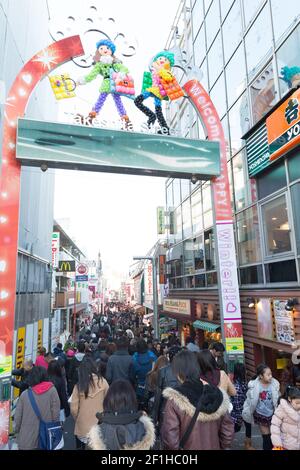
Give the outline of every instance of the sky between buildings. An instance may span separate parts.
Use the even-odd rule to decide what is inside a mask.
[[[103,260],[104,275],[109,279],[112,288],[117,288],[123,276],[127,274],[134,255],[144,255],[157,240],[156,227],[156,207],[165,204],[165,179],[157,178],[68,171],[57,171],[55,197],[55,218],[60,220],[65,229],[75,237],[77,243],[86,253],[89,258],[96,258],[99,249]],[[137,40],[137,52],[134,57],[122,60],[135,78],[136,92],[141,90],[143,72],[148,69],[150,58],[164,48],[179,5],[179,0],[154,0],[150,2],[143,0],[110,0],[106,2],[98,0],[48,0],[51,19],[50,26],[52,30],[64,31],[67,36],[68,17],[72,15],[76,23],[72,19],[72,27],[81,27],[92,12],[95,22],[98,16],[105,19],[114,18],[119,32],[123,32],[128,42]],[[81,112],[87,116],[97,98],[101,77],[92,83],[76,90],[78,98],[64,101],[60,107],[60,120],[70,121],[69,113]],[[123,100],[132,121],[140,123],[145,121],[144,117],[127,98]],[[69,63],[61,68],[62,73],[69,72],[74,79],[86,75],[88,71]],[[107,102],[100,117],[111,119],[116,118],[116,112],[112,104]],[[86,39],[94,35],[84,35],[84,46],[94,48],[88,52],[95,53],[95,46]],[[91,10],[90,6],[95,6],[97,10]]]

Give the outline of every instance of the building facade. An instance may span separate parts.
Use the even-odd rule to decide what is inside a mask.
[[[43,173],[38,169],[23,168],[21,175],[21,199],[19,221],[19,237],[17,291],[17,297],[15,311],[15,350],[19,342],[25,343],[23,356],[35,359],[38,346],[49,347],[49,319],[51,308],[51,238],[53,221],[54,172],[50,171]],[[2,134],[3,116],[5,99],[17,75],[27,61],[40,50],[52,42],[48,30],[48,24],[49,14],[46,0],[37,1],[31,0],[0,0],[0,134]],[[47,81],[42,81],[31,97],[26,113],[27,118],[56,120],[57,108],[49,90]],[[20,356],[17,363],[14,357],[14,366],[20,364]]]
[[[278,106],[294,94],[292,88],[300,84],[300,6],[296,0],[256,0],[251,2],[244,0],[194,0],[181,2],[166,48],[174,47],[174,41],[184,51],[183,56],[187,64],[194,65],[201,71],[203,83],[218,111],[226,136],[228,165],[234,218],[246,363],[249,374],[253,374],[258,363],[267,361],[277,375],[294,350],[292,346],[300,337],[300,309],[296,302],[285,307],[289,299],[300,298],[299,243],[300,236],[297,203],[299,199],[299,147],[294,146],[291,153],[285,153],[272,164],[259,166],[262,162],[271,159],[267,145],[267,120]],[[173,179],[166,182],[166,207],[170,220],[170,229],[168,235],[169,249],[167,255],[170,298],[190,301],[190,312],[167,313],[181,322],[181,329],[188,334],[195,329],[200,342],[222,339],[219,330],[220,323],[213,221],[213,211],[210,182],[200,182],[194,185],[187,180]],[[167,111],[171,127],[179,130],[183,136],[203,139],[207,137],[201,123],[191,105],[185,100],[170,104]],[[179,80],[185,81],[181,70],[178,74]],[[289,110],[293,118],[293,108]],[[280,334],[282,328],[286,334]]]

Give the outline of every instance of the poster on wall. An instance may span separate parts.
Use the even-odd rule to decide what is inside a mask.
[[[256,305],[257,324],[259,337],[271,340],[275,339],[274,338],[274,333],[273,320],[271,304],[271,299],[267,298],[261,298]]]
[[[293,344],[295,341],[295,334],[293,320],[293,311],[287,311],[285,307],[287,301],[275,300],[273,301],[274,309],[274,313],[276,333],[277,341],[287,344]]]

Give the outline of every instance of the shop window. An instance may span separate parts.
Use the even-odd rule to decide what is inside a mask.
[[[226,76],[227,93],[228,103],[228,107],[230,107],[244,91],[246,87],[246,71],[245,56],[243,44],[241,44],[236,51],[230,61],[227,65],[225,70]]]
[[[172,278],[169,280],[169,288],[171,289],[175,289],[176,283],[176,279]]]
[[[200,235],[193,240],[194,244],[193,247],[194,251],[195,269],[196,271],[205,269],[204,268],[204,252],[203,235]]]
[[[193,289],[195,286],[195,281],[193,276],[188,276],[190,277],[185,277],[184,280],[184,287],[188,289]]]
[[[180,205],[175,211],[174,213],[175,227],[174,236],[175,234],[175,242],[178,242],[182,240],[182,210]]]
[[[203,274],[199,275],[196,275],[195,278],[195,287],[197,288],[201,288],[205,287],[205,275]]]
[[[219,283],[218,282],[217,272],[210,272],[212,273],[207,273],[207,286],[210,287],[215,286]]]
[[[248,32],[245,38],[246,55],[248,71],[249,78],[253,77],[256,73],[261,63],[267,54],[271,53],[272,41],[272,30],[269,11],[269,7],[267,4],[260,13],[259,15]]]
[[[223,40],[224,46],[225,62],[229,62],[228,61],[239,44],[242,38],[242,18],[241,13],[240,2],[236,1],[235,3],[223,24]]]
[[[297,277],[296,264],[295,260],[286,261],[268,264],[265,266],[266,280],[267,283],[294,282],[297,282]]]
[[[300,212],[299,208],[300,194],[300,183],[297,184],[291,187],[291,195],[293,211],[294,221],[295,236],[296,240],[296,245],[297,253],[300,254]]]
[[[242,152],[232,159],[233,172],[234,190],[235,199],[236,211],[242,210],[246,204],[246,187],[245,166],[244,157],[243,159],[244,154]]]
[[[279,95],[275,89],[274,72],[273,65],[274,64],[270,63],[263,72],[257,78],[252,84],[250,88],[251,96],[251,100],[253,119],[254,124],[258,122],[265,114],[269,112],[276,103],[279,98]]]
[[[263,274],[263,269],[261,265],[256,265],[258,266],[253,266],[240,269],[240,273],[241,283],[243,285],[258,284],[262,284],[264,283]]]
[[[200,232],[203,228],[202,209],[202,203],[201,188],[199,188],[196,192],[192,194],[191,198],[192,210],[192,224],[193,234],[195,235]]]
[[[291,251],[291,247],[290,226],[288,218],[288,214],[286,197],[282,196],[262,206],[262,216],[265,235],[266,256],[272,256]]]
[[[205,248],[206,271],[210,270],[215,269],[216,265],[216,264],[215,243],[213,230],[208,230],[210,231],[205,232],[204,238]]]
[[[183,278],[176,278],[176,283],[175,285],[177,289],[182,289],[183,287]]]
[[[235,0],[222,0],[220,3],[221,9],[221,13],[222,21],[223,21],[227,14],[234,1]]]
[[[260,174],[257,178],[257,184],[258,198],[261,199],[272,194],[277,191],[285,187],[287,183],[286,177],[285,164],[283,159],[278,165],[273,166],[268,170]]]
[[[168,185],[167,190],[167,206],[168,210],[174,207],[173,192],[173,184],[172,182]]]
[[[232,108],[229,112],[229,122],[231,142],[231,147],[232,155],[236,154],[244,144],[241,138],[248,131],[250,127],[250,123],[249,106],[247,95],[245,92],[242,96]]]
[[[185,200],[190,194],[190,181],[187,179],[182,179],[181,182],[181,192],[182,200]]]
[[[201,82],[204,88],[204,89],[208,91],[208,68],[206,56],[203,62],[200,67],[200,71],[202,72],[202,77]]]
[[[299,16],[299,0],[289,0],[288,4],[282,0],[271,0],[272,13],[274,29],[275,40],[277,41],[282,35],[286,30]],[[296,47],[296,42],[293,46]]]
[[[254,206],[237,215],[237,235],[238,243],[239,265],[248,264],[257,262],[261,260],[261,247],[259,229],[259,224],[258,217],[257,208],[258,207]]]
[[[222,118],[223,117],[225,113],[227,108],[226,99],[226,89],[225,84],[224,75],[223,72],[210,92],[210,95],[211,99],[215,105],[217,111],[220,118]]]
[[[180,181],[179,179],[174,179],[173,182],[173,193],[174,203],[174,207],[176,207],[180,204],[181,200],[181,196]]]
[[[204,17],[203,4],[202,0],[197,0],[194,5],[192,13],[192,16],[193,28],[194,35],[195,37],[200,27]]]
[[[296,180],[300,179],[300,153],[298,150],[297,153],[292,156],[290,156],[289,155],[288,160],[289,178],[291,182]]]
[[[184,255],[184,274],[193,274],[195,270],[194,265],[194,245],[193,240],[188,240],[183,243]]]
[[[287,93],[289,89],[296,87],[300,85],[300,25],[296,29],[284,43],[277,53],[277,57],[279,76],[280,88],[281,96],[283,96]]]
[[[195,59],[195,63],[198,67],[201,64],[206,54],[205,32],[204,26],[203,24],[202,26],[198,33],[194,43]],[[197,33],[195,30],[193,34]]]

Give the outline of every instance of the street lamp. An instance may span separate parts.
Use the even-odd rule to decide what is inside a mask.
[[[158,307],[157,280],[156,258],[153,256],[154,257],[148,256],[135,256],[134,255],[133,260],[139,261],[143,260],[147,260],[151,261],[152,265],[152,273],[153,295],[153,308],[154,330],[154,334],[155,338],[159,339],[159,332],[158,311]]]

